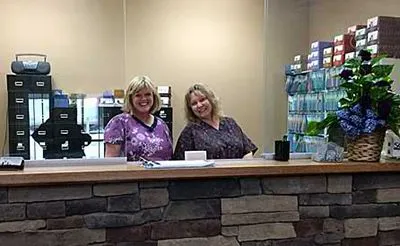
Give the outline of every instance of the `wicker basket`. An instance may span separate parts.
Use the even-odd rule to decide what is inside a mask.
[[[355,139],[347,139],[347,145],[348,157],[349,161],[355,161],[376,162],[380,160],[381,152],[383,145],[385,134],[385,130],[381,129],[370,134],[366,134],[362,135]]]

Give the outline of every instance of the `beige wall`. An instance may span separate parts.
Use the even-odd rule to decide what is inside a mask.
[[[185,92],[194,82],[201,82],[210,86],[220,98],[225,114],[233,117],[262,151],[263,145],[263,132],[265,128],[262,124],[264,115],[262,100],[264,95],[263,64],[263,0],[162,0],[127,0],[126,77],[130,78],[139,74],[148,74],[158,85],[171,85],[173,92],[172,102],[174,109],[174,140],[185,125],[183,104]]]
[[[16,53],[33,52],[48,54],[48,59],[52,66],[53,88],[60,88],[68,92],[98,93],[107,89],[111,86],[116,87],[124,86],[124,35],[123,0],[0,0],[0,7],[0,99],[0,115],[5,116],[7,97],[5,75],[10,72],[10,64]],[[3,141],[6,128],[6,120],[3,116],[0,126],[0,145],[3,150]]]
[[[346,32],[348,27],[357,24],[366,24],[368,18],[380,15],[387,16],[400,16],[400,0],[310,0],[310,42],[317,40],[332,40],[335,35],[338,35]]]
[[[267,151],[273,151],[273,141],[282,138],[282,135],[286,133],[287,127],[287,95],[284,89],[285,84],[284,65],[292,63],[294,55],[307,53],[309,36],[308,22],[309,18],[309,11],[308,0],[267,0],[266,35],[266,44],[265,57],[266,87],[264,91],[264,107],[265,121],[264,125],[266,130],[264,139],[267,144]]]
[[[183,96],[187,88],[194,82],[204,82],[211,86],[222,101],[224,112],[236,119],[246,132],[263,151],[263,144],[265,112],[262,105],[264,96],[263,59],[264,42],[263,37],[264,0],[162,0],[35,0],[1,0],[0,5],[0,32],[5,34],[0,40],[0,76],[2,99],[0,110],[1,115],[6,115],[6,97],[5,74],[10,72],[9,66],[16,52],[38,52],[47,54],[52,65],[53,85],[68,92],[99,93],[106,89],[124,87],[134,75],[147,74],[159,85],[171,85],[173,89],[173,104],[175,111],[174,138],[176,139],[184,125],[183,108]],[[6,128],[2,123],[1,134]],[[34,26],[27,28],[28,22]],[[0,139],[5,139],[3,134]]]

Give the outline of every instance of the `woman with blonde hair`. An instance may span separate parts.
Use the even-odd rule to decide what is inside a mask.
[[[220,104],[213,91],[202,84],[196,84],[191,86],[185,96],[185,110],[188,123],[182,131],[177,142],[174,154],[174,159],[184,159],[185,155],[185,151],[204,150],[207,152],[207,159],[232,159],[252,157],[258,148],[252,142],[245,134],[234,119],[222,115]]]
[[[153,115],[160,107],[160,98],[154,85],[149,77],[145,76],[138,76],[133,79],[128,86],[126,91],[124,100],[123,113],[117,115],[111,119],[105,128],[104,141],[106,144],[106,150],[105,157],[111,157],[126,156],[129,161],[136,161],[143,158],[151,160],[167,160],[172,158],[172,143],[170,133],[167,125],[163,120]]]

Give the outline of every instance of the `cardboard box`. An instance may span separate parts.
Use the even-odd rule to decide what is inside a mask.
[[[333,47],[330,47],[323,49],[323,57],[332,57],[333,55]]]
[[[386,57],[395,58],[400,58],[400,45],[387,45],[375,44],[373,45],[369,45],[368,44],[367,49],[371,50],[371,54],[375,56],[378,55],[386,54],[388,56]]]
[[[356,42],[358,40],[367,38],[367,28],[363,28],[356,30],[355,35]]]
[[[355,34],[357,30],[361,29],[366,28],[366,25],[354,25],[347,28],[347,33],[350,34]]]
[[[356,43],[355,39],[355,35],[351,34],[341,34],[343,35],[339,35],[335,36],[334,41],[334,46],[340,45],[344,44],[342,45],[353,47],[355,48],[355,43]]]
[[[355,52],[348,52],[350,53],[346,53],[345,56],[345,61],[347,61],[351,59],[356,58],[355,54],[357,53]]]
[[[294,58],[294,64],[300,64],[305,63],[306,59],[307,58],[303,55],[296,55]]]
[[[354,52],[355,50],[355,46],[351,46],[344,44],[340,44],[342,45],[335,45],[334,50],[334,55],[343,54],[349,53],[350,52]]]
[[[323,58],[323,67],[325,68],[329,68],[333,66],[332,59],[333,59],[332,56],[331,57],[327,57]]]
[[[367,37],[367,44],[370,45],[376,44],[389,45],[400,45],[400,33],[396,33],[392,32],[391,33],[383,32],[379,29],[374,31],[368,32]]]
[[[368,31],[372,31],[378,29],[387,30],[391,29],[394,30],[398,29],[398,28],[400,24],[400,17],[379,16],[374,16],[376,17],[369,18],[367,21],[367,27]]]
[[[333,66],[340,66],[344,64],[345,59],[345,55],[340,54],[338,55],[333,56],[333,62],[332,60]]]
[[[364,39],[358,40],[356,43],[356,51],[359,51],[367,48],[367,40],[366,38]]]
[[[316,59],[312,60],[309,64],[310,64],[310,70],[318,70],[322,68],[323,68],[323,66],[322,61],[323,63],[322,56],[321,59]]]
[[[316,51],[318,51],[322,53],[325,48],[329,47],[333,47],[333,43],[330,41],[316,41],[311,44],[311,52]]]

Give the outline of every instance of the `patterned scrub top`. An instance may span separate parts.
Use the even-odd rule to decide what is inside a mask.
[[[172,143],[168,127],[163,120],[155,116],[154,117],[154,121],[152,127],[145,124],[140,120],[133,116],[127,113],[121,113],[121,114],[114,116],[109,122],[105,128],[104,137],[104,142],[107,143],[121,145],[121,151],[120,156],[126,156],[129,161],[137,161],[141,157],[155,161],[160,160],[168,160],[172,158]]]
[[[179,136],[174,153],[174,159],[185,159],[185,151],[202,150],[207,151],[207,159],[236,159],[241,158],[250,152],[255,153],[258,149],[252,142],[243,132],[239,125],[235,121],[234,119],[227,117],[221,117],[220,122],[219,129],[214,128],[208,124],[202,121],[198,123],[188,123]]]

